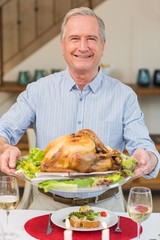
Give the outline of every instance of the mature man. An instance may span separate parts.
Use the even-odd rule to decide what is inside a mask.
[[[37,142],[37,147],[43,149],[47,146],[49,142],[63,135],[74,133],[81,129],[87,128],[92,130],[97,134],[104,144],[123,151],[125,145],[130,155],[131,154],[139,161],[139,167],[134,174],[142,174],[147,178],[156,177],[159,170],[159,154],[149,136],[148,131],[145,125],[143,116],[138,103],[136,94],[130,88],[119,81],[108,76],[104,75],[99,65],[105,46],[105,27],[103,22],[91,9],[82,7],[74,9],[68,12],[64,19],[61,30],[61,43],[64,57],[68,68],[64,71],[50,75],[28,85],[26,91],[22,92],[17,99],[17,101],[0,120],[0,144],[1,142],[0,170],[8,174],[15,170],[16,161],[20,156],[20,152],[18,148],[13,146],[19,141],[25,131],[30,125],[34,125]],[[31,208],[48,209],[56,210],[74,203],[78,205],[82,202],[118,211],[124,210],[124,205],[117,188],[113,190],[105,192],[101,191],[94,193],[86,193],[86,195],[68,193],[64,193],[45,195],[37,191]]]

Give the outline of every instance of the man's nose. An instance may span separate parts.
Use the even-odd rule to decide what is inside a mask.
[[[83,39],[81,39],[79,47],[79,50],[84,51],[88,49],[88,45],[87,40]]]

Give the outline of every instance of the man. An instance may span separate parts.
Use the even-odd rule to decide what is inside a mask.
[[[61,136],[73,133],[86,128],[93,130],[98,136],[104,144],[121,151],[126,147],[130,155],[132,155],[139,161],[139,167],[134,174],[142,174],[147,178],[157,177],[159,169],[159,155],[153,143],[150,138],[138,103],[136,94],[130,88],[119,81],[103,74],[99,66],[100,61],[105,47],[105,27],[103,22],[91,9],[82,7],[82,8],[73,9],[65,16],[61,31],[61,43],[64,57],[68,68],[64,71],[50,75],[35,82],[28,85],[26,91],[20,94],[16,102],[6,114],[0,119],[0,141],[1,145],[0,170],[8,174],[15,170],[16,160],[20,157],[20,153],[19,149],[13,146],[19,141],[25,131],[30,125],[34,125],[36,134],[37,146],[42,149],[46,148],[49,142]],[[123,201],[115,188],[114,190],[105,192],[102,196],[102,191],[94,193],[86,193],[85,197],[79,194],[75,195],[71,193],[62,193],[51,197],[39,192],[37,192],[31,208],[42,208],[55,210],[64,207],[74,203],[78,205],[83,202],[102,207],[116,211],[120,211],[124,210]],[[81,198],[85,198],[82,202]]]

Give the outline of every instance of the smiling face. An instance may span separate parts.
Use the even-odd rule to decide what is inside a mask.
[[[96,18],[92,16],[72,16],[68,21],[66,27],[66,33],[64,38],[62,41],[62,46],[63,54],[68,66],[71,73],[74,74],[84,74],[89,73],[93,75],[94,76],[97,74],[98,70],[98,65],[103,54],[104,48],[105,43],[102,42],[100,38],[99,30],[99,26]]]

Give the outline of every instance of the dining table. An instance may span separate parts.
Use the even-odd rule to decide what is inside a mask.
[[[28,231],[28,229],[32,226],[32,223],[37,224],[36,225],[36,229],[40,232],[44,226],[43,221],[42,223],[42,219],[44,216],[47,222],[47,217],[51,211],[39,210],[28,210],[30,209],[25,210],[15,209],[16,210],[11,210],[9,216],[9,229],[18,233],[18,237],[17,240],[32,240],[37,239],[44,240],[49,239],[60,240],[64,240],[64,234],[58,235],[57,233],[57,237],[51,238],[47,238],[47,236],[42,238],[41,237],[37,238],[33,237],[35,235]],[[160,214],[158,213],[151,213],[150,217],[145,221],[142,223],[142,227],[141,240],[160,240]],[[75,239],[76,240],[81,239],[85,240],[85,235],[87,239],[92,239],[89,237],[96,233],[91,231],[87,232],[88,236],[82,232],[77,233],[80,235],[73,237],[73,240]],[[0,209],[0,223],[4,230],[6,229],[6,215],[5,210]],[[115,214],[121,217],[126,219],[125,225],[126,229],[130,227],[127,225],[127,221],[132,221],[129,217],[127,212],[115,212]],[[123,227],[122,229],[122,233],[117,233],[116,237],[109,238],[114,240],[123,239],[128,240],[131,238],[118,237],[123,233]],[[52,230],[55,231],[65,231],[65,229],[60,229],[59,227],[59,230]],[[102,240],[101,236],[103,235],[99,235],[98,240]],[[35,218],[37,221],[36,223],[32,222]],[[55,213],[53,210],[52,214],[56,214],[56,210]],[[136,239],[135,237],[130,239]],[[124,230],[125,231],[127,232],[127,230]],[[45,227],[46,228],[47,224]]]

